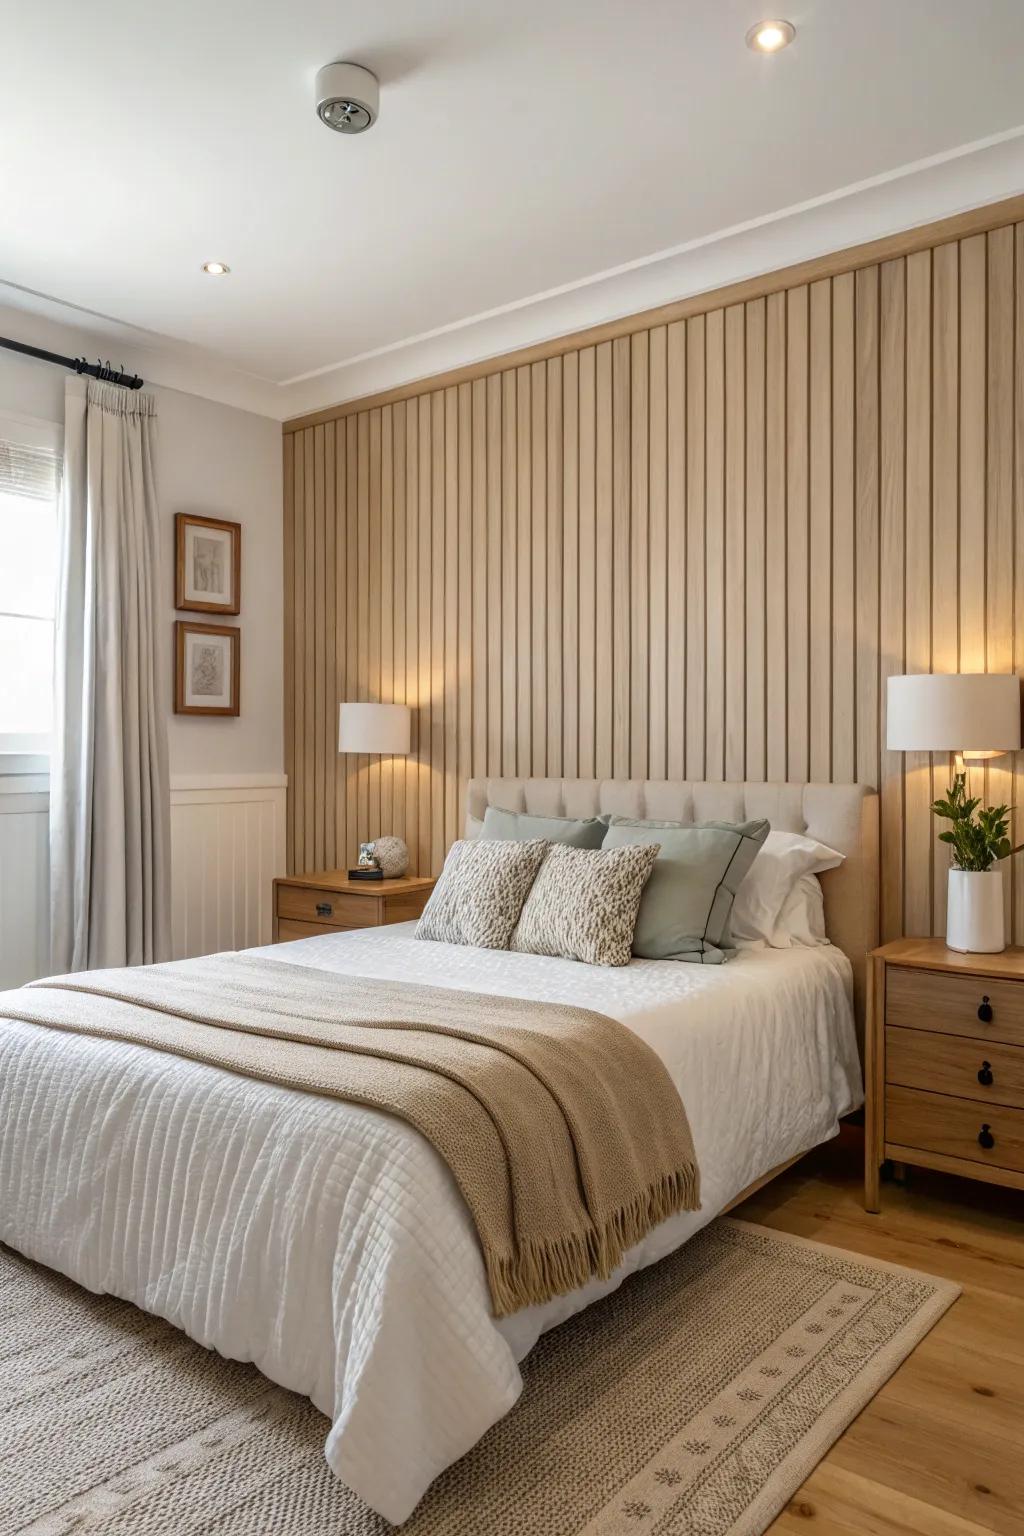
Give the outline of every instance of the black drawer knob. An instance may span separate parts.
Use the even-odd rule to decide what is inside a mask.
[[[978,1135],[978,1142],[981,1147],[986,1150],[992,1149],[995,1145],[995,1138],[990,1129],[988,1124],[984,1122]]]
[[[319,902],[316,906],[316,912],[318,916],[324,917],[328,917],[332,915],[332,904],[328,902]]]
[[[985,1086],[990,1086],[993,1082],[993,1074],[990,1063],[984,1060],[977,1074],[977,1079],[979,1083]]]
[[[977,1011],[977,1015],[979,1020],[984,1023],[991,1023],[993,1019],[993,1010],[987,995],[984,995]]]

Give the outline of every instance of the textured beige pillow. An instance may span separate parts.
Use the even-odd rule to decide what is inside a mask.
[[[540,839],[521,842],[476,839],[456,841],[450,849],[441,874],[414,932],[415,938],[494,949],[507,949],[524,903],[549,844]]]
[[[509,947],[517,951],[563,957],[603,966],[628,965],[642,893],[658,856],[659,844],[644,844],[597,852],[552,844],[529,893]]]

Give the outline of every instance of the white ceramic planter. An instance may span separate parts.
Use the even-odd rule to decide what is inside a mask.
[[[965,953],[997,953],[1005,948],[1003,876],[997,867],[984,873],[950,869],[948,886],[946,942],[949,948]]]

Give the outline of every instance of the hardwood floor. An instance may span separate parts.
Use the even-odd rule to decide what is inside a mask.
[[[954,1279],[964,1287],[961,1297],[853,1423],[769,1529],[773,1536],[936,1536],[1024,1536],[1024,1194],[919,1170],[909,1170],[906,1187],[884,1183],[881,1215],[867,1215],[861,1201],[861,1133],[850,1126],[836,1142],[818,1150],[737,1209],[737,1216],[843,1248]]]

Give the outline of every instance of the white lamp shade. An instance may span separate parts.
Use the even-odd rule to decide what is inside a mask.
[[[992,756],[1019,749],[1021,742],[1021,709],[1020,682],[1016,676],[997,674],[922,674],[889,677],[887,697],[887,749],[896,751],[955,752],[970,756]]]
[[[339,711],[339,752],[388,755],[409,754],[411,739],[411,719],[409,706],[396,704],[342,702]]]

